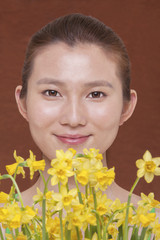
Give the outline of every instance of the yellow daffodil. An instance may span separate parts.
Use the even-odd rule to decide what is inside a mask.
[[[56,158],[51,161],[51,166],[53,167],[57,164],[61,162],[61,163],[64,162],[67,168],[70,169],[72,168],[72,160],[74,156],[76,153],[77,152],[73,149],[72,148],[68,149],[68,150],[64,152],[63,150],[56,150]]]
[[[7,203],[9,200],[9,194],[7,194],[4,192],[0,192],[0,203]]]
[[[103,159],[102,154],[100,154],[98,149],[90,148],[89,150],[85,148],[84,150],[83,148],[83,152],[85,155],[85,157],[92,159],[102,160]]]
[[[155,234],[155,240],[159,240],[160,238],[160,223],[158,219],[158,217],[155,221],[150,224],[151,225],[153,234]]]
[[[96,185],[94,186],[96,190],[101,189],[103,191],[104,191],[108,188],[107,187],[111,185],[115,178],[115,175],[114,168],[108,169],[105,167],[102,168],[102,169],[98,171],[94,174],[95,178],[93,181],[93,185],[94,184]]]
[[[110,223],[107,229],[107,230],[109,234],[110,235],[111,235],[113,239],[117,239],[118,231],[117,226],[115,224],[111,223],[111,225]]]
[[[58,182],[60,182],[64,185],[66,185],[68,180],[68,177],[70,177],[74,175],[74,171],[72,169],[72,159],[75,153],[72,149],[70,149],[65,152],[62,150],[58,151],[57,149],[56,154],[56,158],[51,161],[51,164],[52,168],[48,169],[48,174],[52,175],[53,176],[51,179],[51,184],[54,185],[58,184]]]
[[[132,222],[132,223],[138,225],[136,226],[140,226],[141,223],[140,216],[144,216],[142,215],[147,216],[148,212],[148,208],[146,208],[143,206],[138,206],[135,212],[135,215],[133,215]]]
[[[87,183],[88,184],[89,177],[87,176],[89,175],[87,170],[83,170],[77,174],[77,179],[79,183],[81,183],[84,187]]]
[[[139,168],[137,172],[137,176],[140,178],[144,176],[144,178],[148,184],[149,183],[153,181],[154,175],[160,175],[160,166],[159,168],[160,162],[160,157],[154,158],[153,159],[151,154],[148,150],[144,153],[143,158],[144,159],[139,159],[136,161],[136,165],[138,169]]]
[[[14,157],[16,161],[16,163],[10,165],[6,165],[6,169],[9,175],[11,175],[11,176],[15,173],[16,169],[17,169],[17,174],[22,174],[24,179],[25,176],[25,172],[23,168],[24,167],[19,166],[18,169],[17,168],[17,167],[19,163],[23,163],[24,161],[24,159],[22,157],[18,156],[17,157],[16,151],[15,149],[13,156],[14,154]]]
[[[32,207],[28,206],[26,206],[25,209],[24,209],[20,212],[22,213],[21,220],[22,224],[26,224],[30,222],[36,215],[37,213],[37,209],[35,212],[35,209],[34,211]]]
[[[51,218],[48,218],[46,222],[46,227],[47,231],[49,234],[49,239],[56,239],[54,240],[58,239],[62,239],[60,237],[60,219],[57,217],[53,218],[55,219]]]
[[[80,229],[82,226],[86,218],[85,215],[77,215],[77,213],[71,212],[69,212],[67,216],[67,219],[69,223],[68,228],[70,230],[75,227],[78,227]]]
[[[122,209],[119,209],[115,215],[114,219],[117,223],[117,227],[118,227],[124,224],[125,222],[126,214],[126,210],[125,208],[122,212],[123,207]],[[129,224],[132,224],[133,216],[133,209],[131,208],[129,208],[128,221]],[[123,204],[126,205],[126,203]]]
[[[27,236],[25,235],[21,232],[20,232],[17,237],[16,240],[27,240]]]
[[[43,198],[43,194],[37,186],[37,195],[34,195],[33,197],[33,201],[36,202],[42,202]]]
[[[91,213],[87,213],[86,216],[86,222],[91,225],[94,226],[96,225],[96,218],[95,214],[94,214],[90,212]]]
[[[7,233],[5,234],[6,240],[14,240],[12,234]]]
[[[150,223],[154,221],[155,221],[156,214],[154,213],[146,213],[148,214],[143,215],[145,214],[140,214],[139,216],[139,220],[142,225],[143,228],[144,226],[144,228],[149,226]]]
[[[10,227],[15,229],[20,227],[21,225],[21,215],[22,217],[21,213],[17,214],[19,213],[15,214],[15,216],[11,219],[10,223]]]
[[[5,223],[7,218],[9,215],[9,210],[5,208],[1,207],[0,210],[0,221],[1,223]]]
[[[138,205],[148,207],[150,211],[152,208],[160,208],[160,203],[159,201],[154,199],[154,193],[149,193],[149,194],[148,196],[143,193],[141,193],[141,198],[143,199],[139,201],[138,204]]]
[[[77,233],[76,229],[74,227],[71,231],[71,239],[74,240],[78,240]],[[79,230],[80,240],[83,240],[83,236],[82,231]],[[66,240],[67,240],[67,239],[66,238]]]
[[[30,169],[30,179],[33,179],[34,172],[38,170],[40,170],[44,171],[45,167],[45,160],[42,160],[36,161],[36,157],[30,149],[30,157],[26,160],[27,164],[27,165]]]
[[[101,191],[98,191],[96,195],[97,202],[97,206],[96,210],[99,214],[101,216],[105,214],[110,212],[110,206],[112,202],[112,200],[108,199],[107,200],[107,195],[105,194],[103,194],[103,196]]]
[[[70,211],[71,207],[71,205],[72,201],[77,194],[77,190],[76,188],[72,189],[69,191],[68,192],[66,186],[61,185],[60,193],[53,193],[53,198],[57,203],[55,207],[55,210],[59,211],[60,210],[65,207],[66,211]]]
[[[114,167],[110,169],[103,167],[102,161],[102,156],[97,149],[92,148],[83,150],[83,154],[76,154],[75,149],[69,149],[65,152],[62,150],[56,150],[56,158],[51,160],[51,168],[47,170],[50,175],[47,183],[44,187],[43,192],[37,187],[37,193],[33,198],[33,206],[24,206],[20,193],[16,184],[12,186],[9,194],[0,191],[0,204],[2,203],[3,207],[0,207],[0,228],[2,228],[1,237],[6,227],[8,230],[3,239],[12,240],[42,239],[47,231],[48,239],[55,240],[61,240],[63,235],[63,239],[86,240],[100,240],[104,239],[117,240],[118,232],[119,228],[123,230],[119,232],[119,237],[127,239],[126,230],[130,229],[129,233],[134,229],[142,229],[138,234],[145,233],[147,240],[150,233],[155,240],[160,240],[160,224],[158,218],[156,220],[156,211],[150,211],[156,208],[160,208],[160,202],[154,199],[154,192],[147,195],[141,193],[141,198],[136,208],[131,202],[123,203],[118,199],[114,200],[108,199],[106,194],[102,193],[111,185],[115,178]],[[136,164],[138,168],[138,177],[133,187],[140,177],[144,176],[147,181],[150,183],[155,175],[160,175],[160,158],[153,158],[147,150],[142,159],[137,160]],[[7,166],[8,172],[12,176],[17,169],[17,173],[23,173],[23,166],[28,166],[30,169],[30,177],[32,178],[35,171],[45,169],[45,160],[37,161],[35,156],[30,150],[30,156],[26,161],[17,155],[15,150],[14,155],[16,163]],[[69,189],[68,182],[68,178],[73,176],[75,174],[75,184],[77,188],[73,188]],[[51,178],[51,185],[58,185],[59,192],[48,191],[48,183]],[[37,203],[42,207],[42,212],[38,213],[38,209],[33,208]],[[85,190],[79,193],[79,182]],[[6,175],[0,176],[1,179],[11,176]],[[15,186],[16,187],[19,198],[15,192]],[[22,167],[17,167],[20,162]],[[22,203],[20,208],[19,199]],[[147,228],[146,233],[143,229]],[[25,229],[27,229],[27,236]],[[59,213],[59,219],[57,216]]]

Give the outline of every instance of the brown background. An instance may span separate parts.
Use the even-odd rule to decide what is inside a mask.
[[[31,35],[37,30],[51,20],[59,16],[74,12],[79,12],[97,17],[115,30],[119,34],[126,44],[132,64],[132,87],[136,89],[138,93],[138,104],[135,112],[132,118],[125,125],[121,127],[117,140],[109,151],[108,155],[110,168],[113,164],[116,168],[116,180],[119,185],[129,190],[136,177],[136,173],[135,160],[141,157],[147,148],[150,150],[153,156],[160,156],[160,69],[159,65],[160,61],[160,26],[160,0],[136,0],[132,1],[126,0],[29,0],[0,0],[0,75],[1,83],[0,106],[0,145],[1,149],[0,160],[0,174],[5,173],[5,165],[13,163],[13,150],[17,149],[17,154],[27,158],[28,150],[32,149],[39,159],[40,154],[33,142],[29,133],[27,124],[18,113],[14,97],[14,90],[17,84],[21,83],[21,70],[23,63],[26,45]],[[157,177],[152,184],[147,184],[142,180],[135,191],[138,195],[141,191],[147,193],[153,190],[156,194],[156,198],[160,199],[160,193],[159,188],[160,182],[160,178]],[[19,181],[22,191],[33,183],[29,180],[24,180],[19,176]],[[0,185],[0,189],[7,192],[9,191],[9,182],[3,180]]]

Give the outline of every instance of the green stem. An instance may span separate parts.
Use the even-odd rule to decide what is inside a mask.
[[[88,198],[88,183],[85,187],[85,196],[87,200]]]
[[[66,184],[67,192],[69,192],[69,188],[68,183]]]
[[[62,216],[62,210],[59,211],[60,224],[60,228],[61,236],[61,240],[63,240],[63,229]]]
[[[46,211],[46,201],[45,196],[42,201],[42,239],[45,240],[46,238],[46,225],[45,222],[46,224],[46,219],[45,215]]]
[[[61,239],[62,240],[63,240],[63,227],[62,216],[63,212],[61,209],[59,212],[60,225]],[[58,185],[59,193],[61,189],[60,182],[58,182]]]
[[[13,240],[16,240],[16,238],[13,232],[13,230],[11,230],[11,233]]]
[[[39,170],[40,175],[43,181],[44,185],[46,185],[46,181],[43,174],[41,170]]]
[[[80,240],[80,236],[78,227],[76,226],[77,239],[78,240]]]
[[[75,182],[78,194],[80,204],[83,204],[82,196],[79,188],[76,176],[76,175],[75,173],[74,178]]]
[[[27,235],[27,239],[31,239],[32,237],[32,232],[28,224],[26,224],[24,225],[25,229],[25,233],[27,233],[24,235]]]
[[[124,240],[128,240],[128,220],[129,210],[132,194],[133,192],[140,179],[139,180],[138,176],[134,183],[129,193],[128,198],[126,210],[125,224],[124,231]]]
[[[44,185],[43,199],[42,202],[42,239],[44,240],[48,239],[48,235],[46,231],[46,196],[45,198],[46,193],[48,190],[48,186],[49,180],[50,180],[52,176],[50,175],[47,180],[47,182],[44,177],[44,176],[40,170],[39,171],[40,175],[42,178]]]
[[[96,213],[97,227],[98,240],[102,239],[101,238],[101,231],[100,226],[99,217],[97,213],[97,211]],[[94,206],[95,212],[97,208],[97,202],[95,190],[92,186],[92,190],[94,201]]]
[[[21,204],[21,207],[24,208],[24,206],[21,194],[18,186],[15,180],[11,175],[7,174],[1,176],[2,179],[6,179],[10,178],[14,185],[16,189],[18,196],[19,196],[19,200]]]
[[[71,240],[71,230],[68,230],[68,226],[69,222],[67,221],[65,225],[65,239],[67,240]]]

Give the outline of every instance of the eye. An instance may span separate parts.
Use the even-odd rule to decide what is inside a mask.
[[[45,93],[44,94],[47,96],[55,97],[60,96],[60,93],[58,91],[54,90],[47,90],[43,92]]]
[[[90,98],[101,98],[107,95],[102,92],[98,91],[93,91],[95,92],[91,92],[88,96]]]

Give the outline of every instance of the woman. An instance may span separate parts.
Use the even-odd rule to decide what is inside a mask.
[[[71,147],[78,152],[82,152],[83,148],[95,148],[100,150],[104,157],[103,164],[106,165],[106,152],[113,142],[116,137],[119,127],[130,118],[135,108],[137,100],[137,96],[135,91],[130,89],[130,65],[128,55],[124,45],[120,38],[108,27],[97,19],[79,14],[72,14],[57,19],[44,27],[36,33],[32,37],[27,50],[22,77],[23,85],[17,87],[15,93],[17,103],[19,110],[22,115],[28,122],[33,139],[42,152],[47,165],[44,175],[47,176],[47,170],[50,166],[50,160],[54,158],[56,149],[61,149],[66,150]],[[107,190],[107,196],[112,199],[118,198],[122,201],[127,201],[128,192],[114,183]],[[43,190],[43,183],[41,177],[35,184],[35,185],[24,192],[24,199],[26,204],[30,204],[31,198],[35,193],[36,186]],[[135,195],[131,201],[138,201]],[[71,180],[70,185],[74,184]]]

